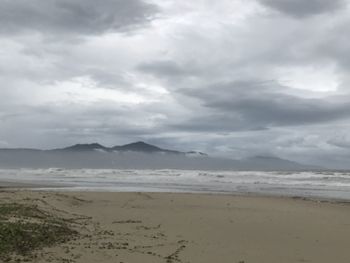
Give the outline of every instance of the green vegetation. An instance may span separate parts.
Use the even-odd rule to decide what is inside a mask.
[[[60,243],[66,242],[78,233],[70,227],[66,220],[53,215],[33,205],[29,205],[14,203],[7,204],[0,204],[0,261],[10,261],[12,255],[18,255],[24,257],[30,256],[34,250]]]
[[[10,203],[6,204],[0,204],[0,220],[5,220],[12,216],[12,217],[31,218],[36,218],[43,219],[49,216],[48,215],[48,214],[41,210],[36,206],[33,206],[16,203]]]

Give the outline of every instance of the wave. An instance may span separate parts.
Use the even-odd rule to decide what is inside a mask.
[[[332,197],[350,199],[350,173],[344,172],[271,172],[256,171],[254,172],[248,171],[205,171],[183,170],[133,170],[89,169],[72,169],[51,168],[47,169],[0,169],[0,180],[19,182],[28,181],[36,183],[56,184],[67,185],[65,189],[123,191],[132,189],[134,191],[152,191],[150,190],[169,192],[177,191],[188,192],[194,192],[198,191],[205,192],[223,192],[240,193],[244,192],[304,196],[315,195],[315,193],[321,197]]]

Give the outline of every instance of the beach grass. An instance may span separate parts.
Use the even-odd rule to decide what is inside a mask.
[[[34,205],[21,204],[17,203],[7,203],[3,204],[0,204],[0,261],[11,261],[13,256],[20,256],[24,258],[30,258],[35,250],[45,247],[69,241],[74,236],[78,234],[65,220],[47,212]]]

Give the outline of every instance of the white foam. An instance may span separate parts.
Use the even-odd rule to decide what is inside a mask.
[[[304,196],[318,196],[328,198],[342,198],[350,200],[350,173],[344,172],[298,172],[226,171],[204,171],[182,170],[124,170],[96,169],[71,169],[52,168],[48,169],[0,169],[0,180],[15,182],[25,182],[68,185],[70,190],[94,190],[117,191],[152,191],[175,192],[225,192],[240,193],[244,192]]]

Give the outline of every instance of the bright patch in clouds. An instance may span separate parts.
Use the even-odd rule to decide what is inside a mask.
[[[339,84],[339,79],[333,66],[321,66],[317,67],[313,66],[304,66],[300,67],[292,67],[282,68],[277,70],[280,82],[284,85],[292,88],[316,92],[334,92],[338,90]]]
[[[43,93],[42,91],[36,93],[36,100],[45,103],[54,102],[63,103],[79,103],[88,104],[103,101],[108,101],[123,104],[136,104],[146,102],[147,98],[141,96],[134,92],[130,92],[110,89],[100,88],[97,83],[88,77],[79,77],[68,81],[62,82],[58,82],[51,86],[47,86]]]

